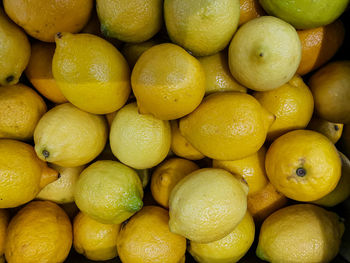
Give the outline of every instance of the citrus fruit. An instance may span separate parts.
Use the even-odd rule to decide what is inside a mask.
[[[293,77],[299,65],[301,58],[301,44],[296,30],[289,24],[275,17],[267,16],[262,16],[246,23],[237,31],[232,40],[229,47],[229,67],[232,74],[235,79],[244,86],[250,89],[258,91],[264,91],[277,88],[286,83]]]
[[[106,160],[95,162],[86,168],[81,174],[77,182],[74,195],[75,201],[79,209],[84,213],[101,223],[110,224],[120,224],[142,208],[142,204],[143,190],[141,182],[136,172],[132,169],[118,162]]]
[[[57,85],[53,77],[52,70],[52,61],[55,50],[55,45],[50,43],[36,42],[32,44],[30,61],[25,71],[26,76],[29,80],[37,90],[42,95],[53,102],[58,104],[63,103],[68,101],[63,95],[61,91]]]
[[[296,130],[287,133],[276,139],[272,144],[268,150],[266,156],[265,164],[267,175],[270,181],[276,189],[287,197],[299,201],[313,201],[321,198],[328,194],[336,187],[341,175],[341,161],[337,151],[334,145],[328,138],[321,134],[314,131],[306,130]]]
[[[264,222],[260,230],[259,241],[256,253],[259,258],[271,262],[331,262],[338,252],[344,230],[344,225],[340,220],[337,214],[329,212],[324,209],[314,205],[308,204],[297,204],[278,210],[267,218]]]
[[[318,132],[324,135],[334,143],[336,143],[341,137],[343,130],[343,126],[345,126],[341,123],[334,123],[314,116],[309,123],[307,127],[307,129],[313,130]]]
[[[330,0],[301,0],[297,1],[293,0],[287,0],[283,1],[277,0],[260,0],[260,3],[266,12],[271,15],[278,17],[284,20],[292,25],[298,29],[305,29],[314,28],[326,25],[331,23],[339,17],[343,13],[347,6],[350,0],[340,0],[336,1]]]
[[[8,211],[4,209],[0,209],[0,261],[1,263],[5,262],[4,259],[4,254],[5,242],[7,234],[7,228],[9,221],[9,215]]]
[[[127,62],[118,50],[109,42],[97,36],[89,34],[79,34],[61,33],[56,36],[56,48],[52,63],[52,72],[58,86],[64,95],[72,104],[85,111],[97,114],[106,114],[117,110],[125,104],[130,92],[130,71]]]
[[[84,168],[84,166],[80,166],[68,168],[62,167],[54,164],[50,164],[50,166],[59,173],[59,178],[55,181],[45,186],[39,193],[36,197],[38,199],[51,201],[60,204],[66,203],[70,203],[74,202],[74,192],[75,186],[80,174]]]
[[[122,0],[117,2],[112,0],[96,0],[96,7],[101,24],[101,30],[105,36],[116,38],[124,42],[132,42],[137,43],[145,41],[154,36],[161,28],[163,19],[163,1],[159,0],[138,0],[134,1]]]
[[[255,227],[253,219],[249,212],[246,212],[246,214],[238,225],[232,232],[223,238],[219,240],[213,242],[202,244],[204,243],[197,243],[191,240],[188,250],[190,254],[194,257],[197,262],[208,263],[213,263],[211,262],[219,263],[238,262],[246,253],[248,251],[254,240],[255,231]]]
[[[166,208],[170,207],[169,206],[169,197],[172,190],[179,181],[187,175],[195,170],[199,169],[198,165],[191,161],[185,159],[179,158],[172,158],[167,160],[158,166],[154,171],[152,175],[151,184],[151,190],[153,198],[161,205]]]
[[[46,105],[43,99],[32,89],[22,84],[18,84],[10,86],[0,86],[0,138],[16,139],[21,140],[30,140],[33,136],[34,130],[39,120],[46,111]]]
[[[153,114],[156,118],[164,120],[177,119],[191,112],[200,104],[205,92],[205,74],[198,60],[193,57],[180,47],[174,44],[166,43],[153,46],[142,54],[134,66],[131,77],[131,82],[133,91],[136,98],[140,113],[148,113]]]
[[[93,7],[93,0],[5,0],[3,2],[6,13],[14,22],[23,28],[31,36],[45,42],[54,42],[55,34],[59,32],[69,32],[74,33],[80,31],[88,21]]]
[[[261,6],[260,5],[258,0],[240,0],[240,12],[239,25],[241,25],[253,19],[261,16],[265,14],[265,13]]]
[[[74,247],[77,252],[84,255],[87,259],[98,261],[103,261],[111,259],[117,256],[117,240],[120,228],[120,224],[103,224],[93,219],[81,212],[74,218],[73,227],[73,233]]]
[[[292,130],[305,128],[308,124],[312,116],[314,107],[314,103],[312,94],[309,88],[305,84],[300,76],[296,75],[287,83],[278,88],[272,90],[261,92],[255,92],[254,96],[264,108],[275,115],[276,119],[269,129],[267,136],[267,140],[273,140],[285,133]]]
[[[238,0],[225,0],[213,1],[207,0],[203,1],[189,0],[164,0],[164,18],[168,34],[171,40],[175,43],[190,51],[194,56],[205,56],[214,54],[225,48],[231,39],[237,28],[240,14],[240,6]]]
[[[186,239],[179,235],[170,232],[168,226],[169,216],[167,210],[156,206],[145,206],[126,223],[122,227],[117,242],[117,246],[120,259],[124,263],[140,263],[144,262],[161,263],[178,263],[183,258],[186,251]]]
[[[234,91],[245,92],[248,90],[238,83],[232,76],[229,70],[227,58],[227,52],[222,51],[213,55],[203,57],[199,57],[198,59],[204,69],[206,82],[206,88],[205,94],[207,95],[211,93],[217,92],[228,91]]]
[[[230,233],[239,223],[243,218],[247,209],[247,196],[248,188],[246,184],[241,180],[236,179],[232,174],[222,169],[208,168],[203,168],[195,171],[186,176],[179,182],[176,185],[172,191],[169,201],[169,212],[170,216],[169,227],[171,232],[179,234],[194,242],[203,243],[209,243],[221,239]]]
[[[16,207],[26,203],[34,199],[41,189],[48,184],[56,180],[58,176],[58,172],[48,167],[46,163],[41,160],[37,157],[33,148],[31,145],[16,140],[0,139],[0,194],[1,192],[0,201],[0,208],[5,208]]]
[[[72,243],[72,228],[70,220],[64,211],[57,205],[48,201],[36,201],[28,204],[15,215],[9,223],[5,249],[5,255],[7,262],[16,263],[53,262],[64,262],[70,250]]]
[[[245,158],[237,160],[231,161],[227,161],[213,160],[213,168],[221,168],[226,170],[230,172],[234,175],[244,179],[248,183],[249,189],[248,196],[253,194],[259,191],[265,187],[268,183],[265,170],[265,160],[266,148],[262,146],[259,151]]]
[[[123,46],[122,51],[122,53],[127,61],[131,69],[132,68],[133,68],[136,63],[138,59],[145,51],[158,44],[159,44],[159,42],[155,40],[149,40],[144,42],[138,43],[127,43]]]
[[[170,122],[171,126],[171,138],[172,136],[171,143],[171,151],[178,156],[191,160],[198,160],[203,158],[206,157],[202,154],[196,149],[183,137],[181,133],[180,133],[178,120],[173,120]]]
[[[301,43],[302,49],[302,55],[300,64],[296,74],[304,75],[318,68],[324,64],[333,57],[342,44],[344,39],[345,31],[343,23],[339,20],[338,20],[326,26],[320,27],[304,30],[297,30]]]
[[[19,80],[20,76],[26,67],[29,61],[31,51],[30,44],[27,37],[25,33],[10,20],[3,11],[0,7],[0,39],[1,43],[0,52],[0,85],[7,85],[16,84]]]
[[[258,102],[255,98],[248,94],[237,92],[225,92],[223,93],[215,93],[207,96],[195,111],[180,120],[179,126],[181,134],[198,150],[207,157],[219,160],[235,160],[244,158],[257,152],[263,144],[266,138],[267,131],[274,120],[274,116],[265,110]]]
[[[348,103],[350,99],[350,61],[337,61],[328,64],[320,69],[310,77],[309,83],[315,102],[315,106],[316,114],[323,119],[337,123],[350,123],[350,104]]]
[[[132,103],[125,106],[118,111],[112,123],[110,131],[110,143],[113,154],[123,163],[136,169],[143,169],[150,168],[157,165],[166,157],[170,149],[171,133],[169,122],[167,121],[160,120],[148,114],[139,114],[136,103]]]

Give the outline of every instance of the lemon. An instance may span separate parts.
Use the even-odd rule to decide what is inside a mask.
[[[170,216],[169,227],[171,232],[179,234],[192,241],[200,243],[209,243],[221,239],[230,233],[239,223],[243,218],[247,209],[247,198],[248,186],[242,181],[237,179],[230,173],[222,169],[204,168],[195,171],[186,176],[178,183],[172,191],[169,201],[169,212]]]
[[[2,263],[6,262],[4,260],[4,253],[5,243],[7,232],[7,228],[9,221],[9,214],[7,210],[1,209],[0,210],[0,262]]]
[[[259,151],[245,158],[233,161],[227,161],[213,160],[213,168],[221,168],[226,170],[230,172],[235,176],[239,176],[245,180],[248,184],[249,188],[248,196],[253,194],[263,189],[268,183],[268,182],[265,170],[265,162],[266,148],[262,146]]]
[[[2,43],[0,49],[0,85],[7,85],[16,84],[19,80],[22,73],[26,67],[29,61],[31,50],[30,44],[27,37],[24,32],[11,21],[5,14],[0,7],[0,42]]]
[[[160,120],[148,114],[139,114],[136,103],[132,103],[125,106],[120,110],[117,113],[112,123],[110,134],[110,143],[113,154],[123,163],[136,169],[144,169],[153,167],[160,163],[167,155],[170,149],[171,133],[169,122]]]
[[[175,263],[184,262],[183,258],[186,251],[186,239],[179,235],[170,232],[168,226],[169,216],[167,210],[156,206],[146,206],[132,217],[121,229],[117,242],[117,246],[120,259],[124,263],[141,263],[145,262],[160,263]]]
[[[64,95],[72,104],[85,111],[97,114],[106,114],[117,110],[123,106],[127,100],[130,92],[130,71],[126,61],[119,51],[111,44],[107,41],[99,37],[89,34],[77,34],[63,33],[56,36],[56,48],[52,63],[52,72],[58,86]]]
[[[302,262],[306,263],[317,262],[330,262],[337,255],[344,230],[344,225],[335,213],[326,211],[325,209],[309,204],[297,204],[281,209],[269,216],[264,222],[260,230],[259,241],[256,253],[259,258],[271,262]]]
[[[180,132],[194,147],[207,157],[219,160],[235,160],[244,158],[257,152],[264,143],[268,129],[274,120],[274,116],[264,109],[255,98],[248,94],[237,92],[225,92],[223,93],[215,93],[206,97],[198,108],[193,112],[180,120]]]
[[[341,123],[334,123],[314,116],[309,123],[307,127],[307,129],[313,130],[323,134],[324,135],[335,144],[341,137],[342,136],[343,128],[344,125]]]
[[[84,213],[101,223],[110,224],[120,224],[142,208],[142,204],[143,190],[141,182],[136,172],[132,169],[118,162],[106,160],[104,161],[98,161],[93,163],[82,172],[77,182],[74,195],[75,201],[79,209]]]
[[[122,53],[127,61],[131,69],[132,68],[133,68],[136,63],[138,59],[145,51],[154,46],[161,43],[155,40],[150,40],[148,41],[147,41],[139,43],[127,43],[123,46],[122,51]]]
[[[228,44],[236,30],[238,25],[240,13],[240,5],[238,0],[222,0],[216,1],[206,0],[202,1],[190,0],[164,0],[164,17],[167,30],[169,36],[172,41],[188,50],[196,56],[202,56],[211,55],[225,48]]]
[[[137,43],[145,41],[152,37],[161,29],[163,16],[163,1],[159,0],[138,0],[134,1],[122,0],[117,2],[112,0],[97,0],[96,3],[97,12],[101,23],[101,30],[105,36],[116,38],[124,42],[132,42]]]
[[[200,57],[198,59],[202,66],[204,70],[206,79],[206,90],[205,94],[207,95],[215,92],[232,91],[237,91],[246,93],[247,89],[240,84],[235,80],[230,72],[228,64],[227,53],[226,51],[222,51],[212,55],[208,56]]]
[[[289,198],[299,201],[313,201],[322,198],[333,190],[337,185],[341,175],[341,161],[337,151],[334,145],[328,138],[321,134],[314,131],[306,130],[296,130],[287,133],[275,140],[267,151],[265,163],[267,175],[270,181],[276,188],[280,192]]]
[[[58,172],[48,167],[45,162],[44,162],[37,157],[32,146],[22,142],[13,140],[0,139],[0,204],[0,208],[5,208],[16,207],[31,201],[40,191],[46,185],[56,180],[58,176]]]
[[[342,162],[342,174],[340,179],[335,189],[331,192],[322,198],[312,202],[319,205],[320,205],[329,207],[334,206],[346,200],[350,195],[350,162],[348,158],[343,154],[339,152]]]
[[[120,224],[103,224],[93,219],[81,212],[74,218],[73,227],[73,233],[74,247],[77,252],[84,255],[87,259],[98,261],[103,261],[111,259],[117,256],[117,240],[120,228]]]
[[[28,140],[32,138],[36,126],[39,120],[46,111],[46,105],[43,99],[32,89],[22,84],[17,84],[12,86],[0,87],[0,138],[16,139],[21,140]]]
[[[83,165],[91,161],[100,154],[105,145],[107,138],[107,125],[105,120],[102,116],[98,116],[81,110],[69,103],[65,103],[54,107],[43,116],[36,127],[34,133],[35,151],[40,159],[65,167],[71,167]]]
[[[191,160],[198,160],[203,158],[206,157],[202,154],[189,143],[180,133],[178,120],[173,120],[170,122],[171,126],[171,136],[172,134],[171,143],[171,151],[178,156]]]
[[[191,241],[188,249],[189,253],[194,257],[197,262],[206,263],[225,263],[238,262],[246,253],[248,251],[254,240],[255,230],[255,225],[252,217],[248,211],[238,225],[232,232],[223,238],[219,240],[212,242],[203,244]]]
[[[8,227],[8,231],[5,249],[5,255],[7,262],[16,263],[53,262],[64,262],[69,253],[72,243],[72,228],[70,220],[64,211],[57,205],[48,201],[36,201],[28,204],[17,213],[12,219]]]
[[[50,164],[50,167],[59,172],[59,179],[45,186],[39,193],[36,197],[38,199],[52,201],[59,204],[68,203],[74,202],[74,191],[76,182],[78,179],[81,172],[84,168],[84,166],[80,166],[69,168],[67,168],[52,164]]]
[[[172,158],[167,160],[163,163],[158,166],[152,175],[151,184],[151,190],[153,198],[161,205],[166,208],[170,207],[169,206],[169,197],[172,190],[179,181],[187,175],[195,170],[199,169],[198,165],[191,161],[185,159],[179,158]]]
[[[312,94],[309,88],[306,86],[301,77],[296,75],[287,83],[278,88],[262,92],[255,92],[253,96],[259,101],[261,105],[276,116],[276,120],[271,126],[268,132],[267,137],[268,140],[273,140],[285,133],[292,130],[305,128],[308,124],[312,116],[314,107],[314,103]]]
[[[205,92],[205,74],[198,60],[193,57],[180,47],[174,44],[166,43],[153,46],[142,54],[134,66],[131,77],[131,82],[133,91],[136,98],[140,113],[148,113],[153,114],[156,118],[164,120],[177,119],[191,112],[200,104]]]
[[[231,41],[229,48],[229,67],[232,74],[235,79],[247,88],[258,91],[264,91],[277,88],[288,82],[294,75],[299,65],[301,58],[301,45],[299,37],[295,29],[289,24],[277,18],[269,16],[262,16],[248,22],[241,26]]]

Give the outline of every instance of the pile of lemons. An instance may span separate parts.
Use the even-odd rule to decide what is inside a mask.
[[[288,1],[256,0],[49,0],[3,0],[0,9],[0,263],[65,262],[72,248],[90,260],[103,261],[118,257],[124,263],[184,263],[189,254],[198,262],[215,263],[238,262],[251,248],[260,259],[271,262],[294,262],[315,263],[330,262],[339,252],[344,229],[343,218],[325,209],[340,204],[350,196],[350,82],[350,60],[329,61],[343,45],[345,28],[340,18],[350,0]]]

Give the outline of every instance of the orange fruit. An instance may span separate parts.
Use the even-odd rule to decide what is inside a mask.
[[[318,68],[324,64],[333,57],[342,44],[344,39],[345,32],[343,23],[339,19],[331,24],[321,27],[304,30],[297,30],[301,43],[302,47],[302,56],[300,64],[297,73],[301,75],[304,75]]]
[[[61,91],[58,87],[53,77],[52,70],[52,61],[55,50],[55,45],[50,43],[37,42],[32,45],[30,61],[25,71],[26,75],[30,81],[40,94],[57,104],[67,102],[67,100],[64,96]]]
[[[265,13],[258,0],[240,0],[240,12],[239,25],[241,25],[253,19],[261,16],[265,14]]]

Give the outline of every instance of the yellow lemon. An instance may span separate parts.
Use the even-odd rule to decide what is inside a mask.
[[[101,223],[110,224],[120,224],[142,208],[143,188],[140,180],[136,172],[132,169],[118,162],[106,160],[104,161],[98,161],[93,163],[82,172],[77,182],[74,195],[75,201],[79,209],[84,213]]]
[[[43,116],[36,127],[34,133],[35,151],[40,159],[65,167],[71,167],[83,165],[91,161],[100,154],[104,147],[107,139],[107,125],[105,119],[101,116],[95,115],[81,110],[69,103],[65,103],[54,107]]]
[[[191,160],[198,160],[204,158],[205,156],[196,149],[187,141],[185,137],[182,136],[179,129],[179,125],[178,120],[173,120],[170,122],[171,126],[171,151],[178,156]]]
[[[31,55],[29,63],[25,71],[26,76],[33,85],[38,91],[42,95],[53,102],[58,104],[63,103],[68,101],[63,95],[56,82],[53,77],[52,70],[52,61],[55,50],[55,45],[52,43],[48,43],[36,42],[32,44]]]
[[[154,40],[151,40],[147,41],[139,43],[127,43],[123,46],[122,51],[122,53],[127,61],[131,69],[132,68],[133,68],[136,63],[138,59],[145,51],[158,44],[160,44],[158,41]]]
[[[43,99],[32,89],[22,84],[18,84],[10,86],[0,87],[0,138],[16,139],[21,140],[30,140],[33,136],[34,130],[39,120],[46,111],[46,105]]]
[[[266,148],[262,146],[259,151],[245,158],[233,161],[227,161],[213,160],[213,168],[221,168],[226,170],[230,172],[234,175],[240,176],[242,178],[248,183],[249,189],[248,196],[253,194],[263,189],[268,183],[265,170],[265,162]]]
[[[96,7],[101,24],[101,30],[105,36],[116,38],[124,42],[142,42],[147,40],[154,36],[161,28],[163,20],[163,1],[159,0],[138,0],[134,1],[122,0],[117,2],[112,0],[96,0]]]
[[[330,262],[338,253],[344,229],[344,225],[336,214],[314,205],[308,204],[297,204],[281,209],[269,216],[264,222],[260,230],[259,241],[256,253],[259,258],[271,262],[302,262],[306,263],[319,262]]]
[[[171,232],[179,234],[192,241],[200,243],[209,243],[221,239],[230,233],[239,223],[243,218],[247,209],[247,198],[248,186],[242,181],[237,179],[230,173],[222,169],[204,168],[195,171],[184,177],[173,189],[169,201],[169,212],[170,216],[169,227]]]
[[[2,43],[0,47],[0,85],[7,85],[16,84],[19,80],[22,73],[26,67],[29,61],[31,50],[30,44],[27,37],[24,32],[11,21],[6,15],[0,7],[0,42]]]
[[[136,169],[144,169],[153,167],[160,163],[167,155],[170,149],[171,133],[169,122],[160,120],[148,114],[139,114],[136,103],[132,103],[125,106],[120,110],[117,113],[112,123],[110,134],[110,143],[113,154],[123,163]]]
[[[141,263],[145,262],[160,263],[178,263],[183,261],[183,258],[186,251],[186,239],[179,235],[170,232],[168,225],[169,218],[168,211],[162,208],[155,206],[146,206],[130,219],[127,223],[122,226],[117,242],[117,246],[120,259],[124,263]]]
[[[314,103],[312,94],[309,88],[306,86],[301,77],[296,75],[287,83],[278,88],[262,92],[255,92],[254,97],[259,101],[261,105],[276,116],[276,120],[271,126],[268,132],[267,137],[268,140],[273,140],[285,133],[292,130],[305,128],[308,124],[312,116],[314,107]]]
[[[127,62],[118,50],[111,44],[107,41],[97,36],[89,34],[77,34],[63,33],[56,36],[56,48],[52,63],[52,72],[58,86],[69,102],[85,111],[97,114],[106,114],[117,110],[123,106],[127,100],[130,92],[130,71]]]
[[[237,262],[244,256],[251,246],[254,240],[255,232],[255,225],[252,216],[247,211],[241,222],[236,226],[232,232],[223,238],[219,240],[213,242],[202,244],[204,243],[197,243],[191,240],[188,250],[190,254],[194,257],[197,262],[206,263],[226,263]]]
[[[131,82],[133,91],[136,98],[140,113],[149,113],[160,119],[164,120],[177,119],[191,112],[200,104],[205,92],[205,74],[198,60],[190,55],[183,49],[176,45],[167,43],[154,46],[149,49],[142,54],[134,66],[131,77]]]
[[[84,168],[84,166],[80,166],[69,168],[62,167],[54,164],[50,164],[50,168],[51,167],[59,173],[59,178],[55,181],[45,186],[39,193],[36,197],[38,199],[52,201],[59,204],[70,203],[74,202],[74,192],[75,186],[80,174]]]
[[[7,228],[9,221],[9,215],[8,211],[4,209],[0,209],[0,262],[2,263],[6,262],[4,260],[4,258],[5,242],[7,234]]]
[[[203,1],[189,0],[164,0],[164,17],[167,30],[169,36],[172,41],[188,50],[196,56],[202,56],[211,55],[225,48],[228,44],[236,30],[238,25],[240,13],[240,5],[239,0],[223,0],[215,1],[207,0]]]
[[[277,88],[288,82],[294,75],[299,65],[301,58],[301,45],[299,37],[294,27],[280,19],[270,16],[263,16],[252,20],[242,25],[234,36],[229,47],[229,65],[231,73],[236,80],[247,88],[258,91],[264,91]]]
[[[350,195],[350,161],[345,155],[340,152],[339,152],[342,162],[342,174],[340,179],[335,189],[331,192],[322,198],[313,202],[313,203],[324,206],[329,207],[334,206],[346,200]]]
[[[287,133],[275,140],[267,151],[265,164],[267,175],[270,181],[276,188],[280,192],[289,198],[299,201],[313,201],[322,198],[333,190],[336,186],[341,176],[341,161],[337,151],[334,145],[328,138],[321,134],[314,131],[304,130],[296,130]]]
[[[12,219],[8,227],[8,231],[5,249],[5,255],[7,262],[16,263],[53,262],[64,262],[70,251],[72,243],[72,228],[71,223],[66,213],[57,205],[48,201],[36,201],[28,204],[17,213]]]
[[[166,208],[170,207],[169,206],[169,197],[172,190],[179,181],[187,175],[195,170],[199,169],[198,165],[191,161],[185,159],[177,158],[171,158],[166,161],[158,166],[152,175],[151,184],[151,190],[153,198],[161,205]]]
[[[311,120],[307,127],[307,129],[313,130],[323,134],[335,144],[341,137],[342,136],[343,128],[344,125],[341,123],[334,123],[314,116]]]
[[[194,147],[207,157],[219,160],[235,160],[244,158],[257,152],[263,144],[266,138],[267,131],[274,120],[274,116],[263,108],[255,98],[248,94],[237,92],[225,92],[223,93],[215,93],[207,96],[196,110],[180,120],[180,132]]]
[[[40,191],[46,185],[56,180],[58,176],[58,172],[48,167],[47,164],[38,158],[32,146],[28,144],[19,141],[3,139],[0,139],[0,194],[1,192],[0,201],[0,208],[5,208],[16,207],[31,201]]]
[[[3,2],[5,10],[8,15],[13,21],[24,29],[31,36],[45,42],[54,42],[55,34],[59,32],[70,32],[74,33],[80,31],[88,21],[94,5],[93,0],[67,0],[63,1],[49,0],[5,0]]]
[[[204,70],[206,79],[206,90],[205,94],[207,95],[211,93],[217,92],[228,91],[237,91],[246,93],[247,89],[240,84],[235,80],[230,72],[228,64],[227,53],[226,51],[222,51],[210,56],[200,57],[198,59],[202,66]]]
[[[81,212],[74,218],[73,227],[73,233],[74,247],[77,252],[84,255],[87,259],[98,261],[103,261],[111,259],[117,256],[117,240],[120,228],[120,224],[103,224],[93,219]]]

